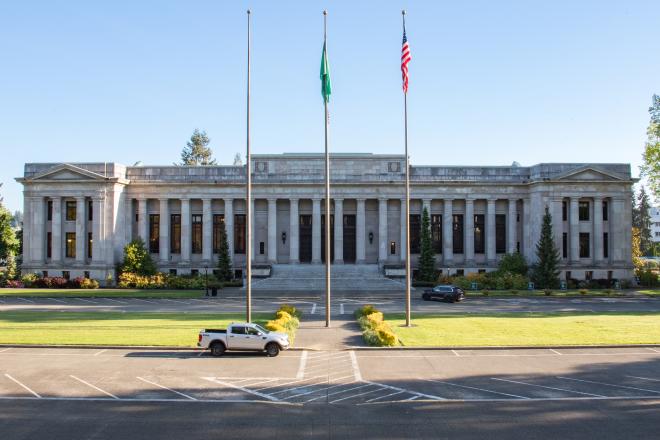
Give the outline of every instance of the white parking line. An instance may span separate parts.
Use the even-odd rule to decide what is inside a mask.
[[[58,299],[54,298],[50,298],[51,297],[47,298],[44,299],[46,299],[54,301],[61,303],[66,303],[65,301]]]
[[[573,393],[590,396],[595,397],[608,397],[606,396],[583,392],[576,391],[560,388],[551,387],[523,382],[504,379],[496,378],[491,378],[491,380],[495,380],[524,385],[542,388]]]
[[[15,299],[23,301],[30,303],[35,303],[35,301],[29,300],[24,298],[16,297],[15,298]]]
[[[315,314],[317,306],[316,302],[315,304],[314,302],[312,306],[311,313],[312,315]]]
[[[122,301],[110,298],[102,298],[105,300],[118,303],[122,304],[126,304],[126,302],[124,301]]]
[[[528,397],[522,396],[505,393],[486,389],[464,385],[454,383],[450,382],[430,379],[423,379],[430,382],[431,382],[449,385],[451,386],[484,392],[494,394],[505,396],[522,399],[531,399]]]
[[[155,304],[153,303],[155,302],[151,301],[145,299],[139,298],[132,298],[133,301],[138,301],[145,302],[151,304]]]
[[[72,298],[72,299],[88,303],[96,304],[96,302],[94,301],[89,300],[82,298]]]
[[[344,305],[342,302],[340,305],[340,310],[339,314],[342,315],[344,314]]]
[[[193,400],[199,400],[195,398],[186,394],[180,392],[169,388],[154,382],[148,380],[141,377],[136,377],[137,379],[161,388],[172,392],[188,399]]]
[[[356,381],[362,381],[362,377],[360,371],[358,362],[354,351],[350,351],[350,355],[353,371],[354,376]]]
[[[456,357],[460,357],[460,355],[457,351],[452,349],[451,351]]]
[[[647,347],[645,347],[649,350],[656,353],[660,353],[660,350],[658,350],[654,348]]]
[[[554,349],[550,348],[549,351],[550,351],[557,355],[563,355],[563,354]]]
[[[5,378],[6,377],[20,386],[38,398],[42,398],[43,397],[31,389],[30,388],[8,374],[5,374]]]
[[[338,399],[328,402],[331,404],[346,400],[364,395],[369,394],[380,391],[382,391],[382,388],[376,388],[376,389],[356,394],[351,395]]]
[[[296,394],[284,398],[281,400],[286,400],[311,394],[328,390],[334,388],[351,384],[352,382],[347,382],[349,383],[345,383],[333,385],[316,389],[304,393]],[[350,377],[352,376],[347,376]]]
[[[300,383],[307,382],[321,378],[321,376],[316,376],[301,380],[295,380],[274,385],[266,387],[259,388],[254,391],[261,391],[274,388],[282,387],[287,385]]]
[[[660,382],[660,379],[647,378],[645,377],[631,376],[627,375],[626,377],[629,377],[638,379],[651,381]]]
[[[304,372],[306,364],[308,353],[306,350],[303,350],[301,357],[298,371],[296,377],[298,379],[302,379],[304,376]]]
[[[94,389],[115,399],[119,399],[118,397],[96,386],[77,377],[73,375],[70,375],[70,377]]]
[[[10,350],[12,347],[8,347],[10,348],[7,348],[0,350],[0,353],[2,353]]]
[[[443,398],[438,396],[426,394],[397,387],[380,383],[368,381],[369,380],[363,380],[363,382],[368,383],[379,386],[385,388],[398,391],[402,391],[422,397],[433,400],[447,400]]]
[[[296,387],[286,389],[271,393],[271,395],[279,394],[288,392],[290,391],[308,387],[311,387],[328,383],[327,378],[323,380],[312,384],[308,384]]]
[[[224,382],[212,377],[202,377],[202,379],[222,385],[226,387],[237,389],[245,392],[249,394],[255,395],[266,399],[272,401],[279,401],[279,399],[273,396],[266,394],[253,390],[229,383],[230,382]]]
[[[625,389],[629,389],[648,392],[660,394],[660,391],[655,390],[651,390],[633,387],[612,384],[595,381],[592,381],[572,378],[557,376],[557,378],[569,380],[582,382],[596,384],[613,387]]]
[[[304,403],[312,402],[313,401],[334,395],[341,394],[350,391],[358,389],[361,389],[369,386],[372,384],[361,384],[361,385],[354,387],[342,390],[336,391],[307,400]],[[350,385],[356,382],[348,382],[350,383],[336,385],[326,388],[326,389],[343,386]]]
[[[374,401],[382,399],[396,395],[404,393],[404,391],[396,391],[398,392],[391,393],[384,396],[377,397],[366,401],[365,403],[369,403]]]
[[[103,353],[107,351],[107,349],[102,349],[104,350],[101,350],[95,353],[93,356],[98,356]]]

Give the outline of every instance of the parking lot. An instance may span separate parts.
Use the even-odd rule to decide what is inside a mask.
[[[301,405],[324,403],[364,405],[416,401],[478,401],[660,399],[660,347],[632,348],[612,349],[440,350],[390,351],[368,350],[310,351],[288,351],[275,358],[249,353],[231,353],[222,358],[215,358],[196,350],[168,351],[149,350],[0,348],[0,399],[103,400],[150,402],[172,401],[187,402],[264,402],[276,404]]]

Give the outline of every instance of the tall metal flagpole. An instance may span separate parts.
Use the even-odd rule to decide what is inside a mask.
[[[405,271],[406,277],[405,302],[406,326],[411,327],[411,279],[410,246],[410,188],[409,165],[408,142],[408,125],[407,102],[407,93],[404,89],[404,132],[405,154],[405,212],[406,252]],[[405,34],[405,17],[406,11],[402,10],[403,29]]]
[[[251,283],[252,279],[251,269],[252,247],[252,224],[251,187],[252,183],[251,176],[250,128],[250,47],[251,43],[250,32],[250,22],[251,12],[248,8],[247,13],[247,100],[246,115],[247,121],[246,125],[247,129],[246,136],[246,226],[247,232],[246,255],[246,322],[251,322],[251,314],[252,310],[251,299]]]
[[[328,100],[324,98],[325,124],[325,200],[325,241],[326,285],[326,299],[325,303],[326,313],[326,327],[330,327],[330,323],[331,313],[330,309],[331,295],[331,252],[330,248],[331,244],[330,239],[331,226],[330,221],[331,217],[330,212],[330,164],[328,144],[329,128]],[[324,20],[324,47],[327,55],[327,11],[323,10]]]

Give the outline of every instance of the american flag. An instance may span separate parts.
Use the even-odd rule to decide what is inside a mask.
[[[405,28],[404,24],[402,45],[401,62],[401,66],[403,86],[403,92],[407,94],[408,88],[408,63],[410,62],[411,58],[410,50],[406,35]]]

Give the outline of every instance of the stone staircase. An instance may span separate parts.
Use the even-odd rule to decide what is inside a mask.
[[[271,276],[265,279],[253,280],[252,286],[253,290],[282,290],[321,291],[325,290],[325,265],[299,264],[295,265],[272,265]],[[395,280],[384,277],[380,272],[377,264],[347,264],[343,265],[331,265],[331,287],[333,291],[353,291],[357,290],[380,291],[399,291],[405,288],[402,280]]]

